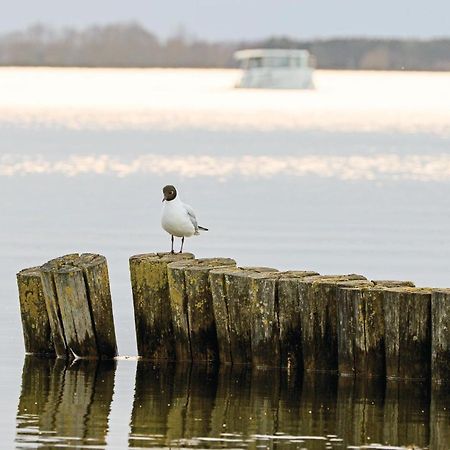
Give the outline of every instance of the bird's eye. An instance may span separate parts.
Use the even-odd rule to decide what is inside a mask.
[[[172,191],[170,191],[170,195],[173,195],[174,192]]]

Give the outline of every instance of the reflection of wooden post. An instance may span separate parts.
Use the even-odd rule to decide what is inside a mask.
[[[384,405],[384,419],[383,442],[388,442],[397,445],[406,444],[405,439],[406,435],[408,439],[408,443],[412,443],[420,448],[441,448],[439,447],[428,447],[430,442],[430,396],[428,387],[425,383],[418,381],[411,381],[387,380],[386,387]],[[415,420],[411,420],[411,416],[413,411],[419,412],[415,416]]]
[[[33,427],[40,434],[55,435],[69,447],[97,446],[106,444],[106,435],[114,384],[114,378],[116,363],[112,361],[77,360],[68,367],[62,359],[54,360],[44,359],[28,356],[25,360],[22,378],[22,391],[19,402],[17,424],[17,440],[20,441],[21,429]],[[30,443],[28,435],[26,442]]]
[[[54,363],[52,359],[34,357],[30,355],[26,355],[24,361],[22,376],[21,391],[17,410],[16,427],[16,442],[19,444],[29,445],[29,432],[30,428],[36,428],[36,424],[44,413],[51,388],[50,384],[49,373]]]
[[[338,283],[350,281],[368,282],[362,275],[343,275],[341,276],[317,276],[307,277],[299,280],[299,302],[302,313],[301,321],[302,331],[302,345],[304,369],[308,371],[336,371],[338,367],[337,356],[338,352],[337,331],[337,307],[336,300]]]
[[[226,267],[235,266],[235,261],[228,258],[211,258],[196,260],[195,264],[189,265],[184,269],[189,329],[189,337],[193,362],[206,361],[213,362],[219,360],[216,325],[212,300],[212,295],[209,280],[209,273],[212,269],[223,266]]]
[[[431,302],[432,345],[431,356],[431,366],[433,382],[442,383],[450,383],[450,289],[440,289],[432,293]]]
[[[303,377],[302,392],[299,403],[300,404],[298,421],[302,423],[301,434],[310,434],[314,429],[314,435],[325,436],[331,430],[336,430],[337,426],[337,394],[338,378],[337,374],[331,373],[305,373]]]
[[[440,384],[433,384],[431,392],[430,413],[430,434],[429,449],[443,449],[447,447],[450,440],[449,413],[449,398],[448,391],[449,387],[448,384],[438,383]]]
[[[310,271],[298,271],[296,272],[285,272],[280,274],[277,283],[278,307],[278,315],[280,338],[280,362],[282,367],[295,367],[300,371],[303,366],[303,361],[301,339],[301,312],[299,301],[299,289],[298,280],[304,278],[311,276],[318,275],[318,273]]]
[[[133,256],[129,260],[133,297],[138,353],[141,357],[160,360],[174,360],[175,356],[169,292],[167,273],[167,265],[172,262],[184,259],[191,259],[194,255],[187,253],[181,254],[159,253],[146,254]]]
[[[54,356],[54,351],[49,320],[43,293],[40,271],[39,267],[21,270],[17,275],[17,280],[19,292],[19,297],[22,325],[24,337],[25,349],[26,353],[32,354]]]
[[[337,411],[337,426],[336,433],[339,437],[344,438],[347,443],[357,446],[383,442],[383,424],[379,417],[381,410],[382,412],[384,402],[385,386],[384,380],[353,377],[339,377],[338,384]]]
[[[430,376],[431,349],[430,309],[431,303],[431,290],[407,287],[385,289],[384,294],[384,310],[386,361],[386,374],[387,378],[418,379],[424,379]]]
[[[175,368],[172,363],[165,364],[163,363],[155,365],[154,363],[146,361],[138,361],[136,371],[134,397],[130,426],[130,434],[128,443],[129,447],[135,448],[154,447],[157,442],[162,448],[165,444],[165,437],[168,432],[168,425],[167,420],[170,409],[173,408],[174,392],[174,378]],[[152,439],[158,436],[158,442]]]

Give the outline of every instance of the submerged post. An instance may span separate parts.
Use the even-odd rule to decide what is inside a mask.
[[[51,332],[49,318],[47,312],[43,291],[40,271],[40,267],[33,267],[21,271],[17,274],[20,308],[25,348],[26,353],[39,355],[54,356],[55,352]]]
[[[208,274],[213,268],[235,266],[235,261],[227,258],[207,258],[196,260],[185,260],[172,263],[167,266],[175,345],[176,359],[180,361],[213,362],[218,360],[218,350],[216,326],[212,302],[212,297]]]
[[[358,282],[367,282],[364,276],[351,274],[339,276],[312,276],[299,280],[299,294],[300,308],[302,312],[301,324],[302,328],[302,344],[304,368],[307,371],[329,371],[333,372],[338,370],[337,310],[337,285],[341,282],[346,282],[354,280]]]
[[[95,254],[71,254],[49,261],[40,268],[44,295],[54,343],[57,356],[62,358],[74,356],[85,358],[95,358],[108,359],[117,356],[117,348],[108,273],[107,262],[105,257]]]
[[[132,256],[129,261],[133,298],[138,355],[144,358],[159,360],[175,360],[174,342],[167,270],[167,265],[172,262],[188,259],[193,259],[194,255],[187,253],[180,254],[162,253],[151,253]]]
[[[432,333],[431,366],[433,383],[450,383],[450,289],[440,289],[433,292],[431,298],[431,311]]]
[[[65,333],[56,287],[54,273],[58,269],[66,264],[70,264],[78,258],[78,254],[69,254],[64,256],[51,260],[44,264],[40,269],[43,289],[43,293],[46,305],[56,356],[59,358],[67,358],[72,356],[68,350]]]
[[[385,281],[381,280],[358,286],[339,286],[337,294],[338,320],[338,351],[339,371],[340,375],[349,375],[360,374],[371,377],[385,376],[385,336],[383,298],[385,287],[408,286],[414,286],[410,281]]]
[[[228,267],[211,270],[209,274],[215,319],[217,330],[219,353],[220,362],[227,364],[248,364],[252,362],[251,343],[251,306],[249,294],[250,290],[250,273],[266,272],[276,272],[276,269],[264,267],[251,267],[245,268]]]
[[[431,328],[430,324],[431,290],[424,288],[399,287],[386,289],[384,293],[384,313],[386,356],[386,374],[387,378],[414,379],[426,379],[430,376],[431,352]]]
[[[294,312],[288,307],[298,303],[298,288],[292,298],[286,297],[286,291],[279,287],[289,280],[296,280],[317,274],[316,272],[290,271],[289,272],[255,273],[249,273],[250,280],[251,330],[251,342],[252,364],[257,367],[276,367],[281,365],[286,366],[287,352],[284,347],[287,342],[281,342],[281,326],[283,322],[283,337],[285,337],[286,328],[293,328],[292,322],[298,319],[294,316],[286,317],[291,314],[286,312],[286,305],[288,305],[287,309]],[[299,339],[294,345],[301,351],[301,343]],[[285,361],[281,362],[282,354]]]
[[[300,308],[299,297],[299,280],[307,277],[319,275],[317,272],[309,271],[296,271],[280,273],[277,283],[278,311],[278,315],[280,338],[280,363],[282,367],[294,367],[298,370],[302,370],[303,366],[303,359],[301,339],[301,318],[302,312]]]

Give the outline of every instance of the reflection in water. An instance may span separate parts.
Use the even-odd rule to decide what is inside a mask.
[[[295,156],[287,154],[250,156],[226,156],[198,155],[194,156],[150,154],[142,155],[132,158],[123,158],[105,154],[73,155],[59,159],[37,156],[5,154],[0,156],[0,176],[49,175],[62,175],[70,177],[90,174],[123,177],[151,174],[158,175],[176,175],[192,178],[200,176],[218,178],[222,181],[234,176],[270,178],[284,176],[301,177],[312,176],[342,180],[361,180],[368,181],[391,180],[411,180],[423,182],[448,182],[450,178],[450,155],[443,154],[427,155],[416,154],[402,155],[388,153],[373,155],[320,155],[310,154]]]
[[[430,403],[430,391],[421,383],[386,382],[382,380],[346,378],[323,374],[309,374],[303,377],[292,373],[275,371],[254,371],[244,368],[222,368],[218,371],[205,367],[157,367],[145,362],[138,362],[135,396],[132,414],[129,446],[133,448],[160,447],[239,448],[298,448],[319,449],[380,444],[387,446],[416,445],[422,447],[439,448],[448,438],[448,423],[449,419],[448,396],[433,395]]]
[[[415,445],[419,448],[445,449],[450,441],[450,415],[448,387],[443,386],[430,392],[426,384],[419,383],[347,378],[324,374],[307,374],[303,376],[290,372],[275,370],[254,370],[244,367],[222,367],[172,365],[158,366],[140,360],[137,364],[134,396],[128,441],[129,448],[171,447],[184,448],[317,449],[370,448]],[[79,361],[67,367],[64,362],[28,357],[25,361],[17,417],[16,448],[53,448],[57,446],[73,448],[105,448],[114,384],[115,362]],[[113,432],[108,435],[108,444],[116,449],[118,436]],[[119,411],[123,421],[129,421],[129,411]],[[129,360],[118,364],[133,364]]]
[[[53,448],[57,445],[72,446],[90,446],[105,445],[105,439],[108,428],[108,421],[114,386],[115,362],[100,362],[84,360],[80,360],[68,366],[66,362],[61,360],[42,359],[30,356],[26,356],[24,364],[22,378],[22,386],[17,415],[17,431],[16,442],[17,448],[28,448],[36,445],[40,448]]]

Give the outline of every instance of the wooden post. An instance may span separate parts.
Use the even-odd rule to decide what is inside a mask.
[[[167,268],[175,342],[176,360],[181,361],[214,361],[218,359],[217,337],[212,302],[212,298],[208,275],[210,270],[222,266],[226,267],[235,265],[235,261],[227,258],[207,258],[205,259],[180,261],[169,264]]]
[[[430,316],[431,302],[431,290],[407,287],[388,288],[384,292],[384,312],[386,359],[386,376],[390,378],[411,379],[425,379],[430,376],[431,334]]]
[[[432,380],[436,383],[450,383],[450,289],[441,289],[433,291],[431,299],[431,313],[432,335],[431,364]]]
[[[299,279],[319,275],[317,272],[307,271],[299,271],[297,272],[285,272],[280,274],[277,283],[278,309],[278,315],[280,338],[280,363],[282,367],[294,367],[298,370],[302,370],[303,366],[303,358],[301,340],[301,316],[302,312],[300,308],[299,297]]]
[[[237,264],[233,259],[225,258],[210,258],[197,260],[192,264],[188,264],[184,270],[189,332],[189,337],[192,359],[195,362],[204,361],[211,362],[215,362],[219,360],[216,324],[214,313],[212,295],[209,280],[209,273],[212,269],[220,267],[233,267]]]
[[[336,296],[338,283],[350,281],[367,281],[363,276],[351,274],[339,276],[312,276],[299,280],[299,298],[302,315],[301,323],[302,329],[302,344],[304,368],[307,371],[337,371],[338,367],[337,313]]]
[[[253,366],[258,367],[280,366],[280,350],[279,333],[278,310],[276,303],[277,285],[277,279],[276,272],[271,273],[249,273],[249,304],[250,314],[248,315],[250,328],[251,360]]]
[[[98,355],[93,322],[90,311],[86,286],[84,281],[83,270],[76,267],[66,265],[54,272],[54,277],[56,290],[67,346],[75,357],[97,357]]]
[[[250,281],[249,274],[261,272],[273,272],[277,269],[261,267],[262,268],[253,267],[249,268],[223,268],[210,271],[211,291],[212,291],[214,312],[216,320],[219,350],[219,354],[221,362],[237,364],[248,364],[252,362],[251,355],[251,326],[252,320],[251,316],[252,312],[250,298]]]
[[[64,358],[72,356],[94,358],[114,358],[117,354],[117,350],[107,265],[106,259],[102,255],[90,254],[71,254],[52,260],[40,267],[40,273],[44,297],[55,349],[57,356]]]
[[[41,277],[44,297],[50,325],[55,352],[58,358],[66,358],[70,356],[68,351],[62,318],[55,285],[54,272],[66,264],[69,264],[77,259],[79,255],[77,254],[70,254],[51,260],[39,268],[41,269]]]
[[[251,315],[251,342],[252,364],[257,367],[280,367],[281,353],[286,351],[280,342],[280,309],[283,310],[286,299],[279,294],[280,276],[285,280],[290,279],[302,278],[317,274],[314,272],[291,271],[282,273],[276,272],[268,273],[260,272],[250,273],[250,297]],[[297,302],[298,306],[298,290],[295,295],[294,299],[288,299],[287,303],[291,304]],[[300,340],[297,345],[301,350]],[[291,317],[290,321],[295,320],[295,317]],[[288,320],[284,320],[284,325],[287,321]]]
[[[385,287],[392,287],[411,286],[412,282],[406,281],[377,280],[373,282],[375,286],[368,285],[356,286],[340,286],[337,293],[338,319],[338,350],[339,372],[342,375],[362,374],[369,377],[385,376],[385,341],[383,301]]]
[[[167,265],[171,262],[187,259],[192,259],[194,255],[187,253],[180,254],[162,253],[152,253],[133,256],[129,260],[133,297],[138,353],[142,358],[161,360],[175,360],[175,354],[172,321],[167,272]]]
[[[189,337],[189,331],[185,277],[184,270],[187,261],[179,261],[167,265],[167,273],[169,289],[169,302],[171,313],[171,321],[173,329],[174,348],[175,358],[178,361],[188,362],[192,361],[192,356]]]
[[[40,270],[39,266],[22,270],[17,274],[17,278],[21,316],[25,348],[26,353],[40,355],[54,356],[55,354],[49,320],[44,298]]]
[[[98,354],[100,358],[104,358],[109,359],[117,356],[117,347],[115,331],[111,296],[107,261],[104,256],[93,254],[82,254],[77,265],[83,269],[89,302],[95,333]]]

